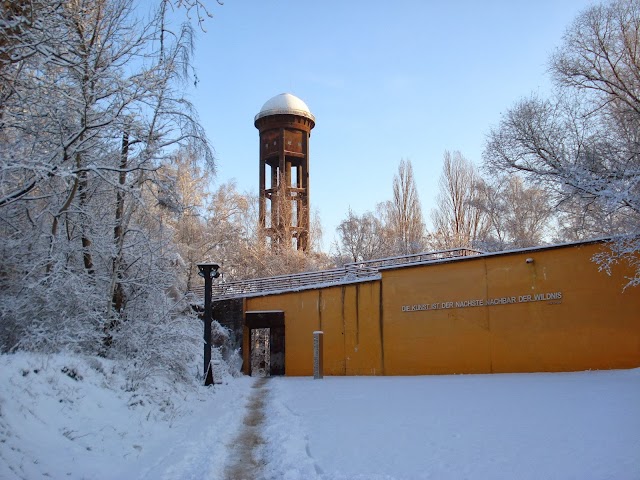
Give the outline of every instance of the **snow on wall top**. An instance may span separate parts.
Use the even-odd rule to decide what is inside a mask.
[[[263,105],[259,113],[255,116],[255,122],[260,118],[272,115],[283,114],[293,114],[305,117],[315,122],[315,118],[306,103],[299,98],[289,93],[282,93],[271,98]]]

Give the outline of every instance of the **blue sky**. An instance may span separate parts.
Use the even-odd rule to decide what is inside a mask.
[[[426,222],[430,226],[430,213],[435,204],[444,150],[458,150],[479,165],[487,132],[516,100],[533,92],[545,93],[549,89],[548,60],[575,16],[593,2],[582,0],[496,1],[304,1],[226,0],[223,6],[212,5],[213,18],[206,21],[206,32],[198,32],[194,63],[200,83],[188,93],[216,150],[218,165],[216,184],[235,179],[240,191],[258,192],[258,133],[252,121],[265,101],[278,94],[289,91],[306,102],[317,119],[310,142],[310,192],[312,209],[319,213],[324,229],[323,250],[328,251],[335,236],[335,228],[351,208],[359,214],[392,197],[392,179],[402,158],[411,160]]]

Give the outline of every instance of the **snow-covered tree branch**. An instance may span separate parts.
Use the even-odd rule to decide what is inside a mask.
[[[581,13],[567,31],[563,43],[551,60],[551,69],[557,89],[554,97],[547,99],[531,96],[520,101],[504,115],[499,125],[490,132],[484,155],[486,164],[492,168],[523,173],[527,179],[550,190],[559,209],[569,206],[573,220],[579,205],[587,217],[598,216],[592,223],[611,226],[610,230],[602,233],[613,236],[622,234],[621,239],[611,243],[611,253],[595,258],[606,271],[610,262],[624,261],[636,271],[628,285],[637,285],[640,275],[637,259],[640,248],[640,95],[640,2],[636,0],[618,0],[610,3],[594,6]]]

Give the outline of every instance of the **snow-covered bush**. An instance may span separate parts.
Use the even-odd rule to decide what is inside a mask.
[[[2,324],[0,328],[0,347],[2,351],[12,351],[18,349],[45,352],[57,352],[63,350],[82,352],[94,351],[101,340],[100,326],[103,322],[103,315],[96,309],[97,301],[96,292],[70,271],[67,275],[54,282],[34,282],[25,286],[18,295],[7,297],[0,304],[0,310],[2,314]]]
[[[150,377],[165,376],[172,382],[188,383],[196,380],[202,356],[202,331],[201,321],[194,315],[164,315],[147,312],[151,315],[138,314],[126,319],[113,334],[113,342],[109,353],[112,358],[127,361],[129,368],[127,376],[130,382],[130,388],[133,389]],[[150,305],[158,306],[153,301]]]

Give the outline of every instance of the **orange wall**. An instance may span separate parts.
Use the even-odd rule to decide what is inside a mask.
[[[602,244],[582,244],[527,252],[486,256],[444,263],[383,270],[382,280],[246,299],[246,310],[283,310],[285,314],[285,369],[287,375],[313,375],[313,330],[324,330],[324,374],[329,375],[404,375],[505,372],[570,371],[590,369],[627,368],[640,366],[640,290],[630,289],[623,293],[624,272],[618,271],[611,277],[599,272],[590,258],[602,248]],[[540,301],[525,301],[540,294],[551,294],[557,298]],[[457,301],[483,301],[481,306],[456,306]],[[487,299],[503,299],[510,303],[487,304]]]
[[[257,310],[283,310],[285,314],[285,374],[295,376],[313,374],[313,332],[321,329],[324,333],[324,375],[371,375],[380,374],[382,368],[380,324],[380,282],[362,283],[260,297],[248,298],[246,302],[246,311]],[[244,348],[244,361],[248,363],[248,350]]]
[[[632,289],[623,293],[624,279],[619,270],[612,278],[599,271],[590,258],[602,248],[601,244],[581,245],[511,254],[504,254],[413,268],[390,270],[383,273],[384,346],[385,372],[392,375],[411,375],[415,374],[562,371],[635,367],[640,365],[640,292]],[[453,307],[402,312],[402,306],[432,304],[452,301]],[[525,301],[528,296],[561,293],[562,298],[543,301]],[[456,301],[483,300],[484,306],[456,308]],[[515,303],[487,305],[486,299],[515,299]],[[526,263],[527,258],[534,259],[533,263]]]

